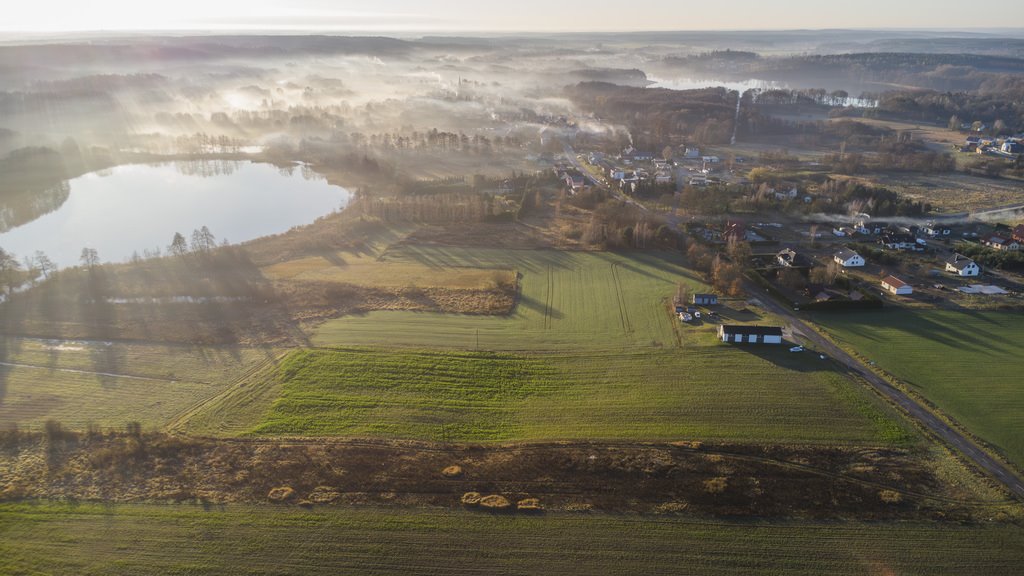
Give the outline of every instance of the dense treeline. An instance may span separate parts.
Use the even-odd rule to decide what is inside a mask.
[[[496,136],[491,138],[478,134],[470,135],[459,133],[443,131],[434,128],[426,131],[413,131],[409,133],[379,133],[365,134],[357,132],[348,134],[344,139],[353,146],[359,149],[371,149],[385,151],[395,151],[460,152],[478,154],[485,154],[504,147],[521,148],[524,142],[513,136]]]
[[[1001,120],[1010,130],[1015,131],[1024,128],[1024,81],[1017,90],[982,94],[925,92],[903,92],[884,95],[879,102],[878,113],[947,124],[954,115],[967,123],[979,121],[992,125]]]
[[[860,53],[774,57],[757,57],[748,53],[715,52],[693,57],[667,57],[664,64],[719,78],[732,79],[760,78],[784,82],[803,82],[813,77],[819,85],[851,85],[884,84],[910,86],[942,91],[963,91],[996,92],[1010,88],[1024,86],[1024,59],[1010,57],[960,53],[937,54],[897,52]]]
[[[736,110],[737,94],[722,88],[680,91],[656,88],[633,88],[598,82],[585,82],[566,89],[567,96],[574,104],[598,116],[629,127],[633,133],[639,135],[635,146],[658,148],[668,142],[694,141],[704,144],[720,144],[730,142]]]

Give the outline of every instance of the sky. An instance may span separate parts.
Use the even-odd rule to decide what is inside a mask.
[[[930,28],[953,29],[1024,27],[1024,0],[989,0],[979,5],[967,5],[957,0],[857,0],[849,3],[824,0],[731,0],[727,2],[685,2],[681,0],[649,0],[638,3],[604,0],[519,0],[503,2],[452,0],[153,0],[13,0],[0,11],[0,30],[10,32],[165,30],[301,30],[371,32],[397,32],[462,31],[497,32],[530,31],[543,32],[792,29],[855,28]]]

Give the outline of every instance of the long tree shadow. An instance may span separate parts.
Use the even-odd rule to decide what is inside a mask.
[[[111,279],[109,273],[102,267],[97,266],[84,271],[79,279],[81,288],[81,306],[87,323],[96,339],[101,340],[90,345],[90,355],[93,367],[102,386],[111,387],[117,385],[117,379],[110,374],[120,373],[122,369],[119,356],[112,342],[120,336],[116,328],[117,320],[116,306],[112,302]]]
[[[12,367],[5,365],[13,362],[23,346],[22,340],[18,338],[13,338],[8,335],[21,333],[27,306],[27,295],[23,293],[14,296],[0,303],[0,352],[0,411],[4,408],[8,401],[7,397],[9,392],[9,380],[13,371]]]
[[[795,372],[810,373],[837,371],[836,364],[827,359],[823,360],[816,354],[810,351],[793,352],[789,349],[797,344],[785,341],[780,345],[752,344],[723,344],[723,346],[729,346],[743,352],[759,358],[779,368]]]
[[[929,340],[949,348],[990,355],[998,348],[1009,350],[1002,343],[1007,342],[1007,334],[983,329],[972,322],[967,326],[954,322],[941,322],[934,320],[926,313],[914,311],[898,311],[890,311],[867,313],[840,312],[816,315],[816,320],[827,327],[836,327],[858,338],[876,342],[884,342],[893,340],[893,336],[883,331],[890,330],[905,334],[909,337]],[[829,315],[840,315],[840,322],[829,322]],[[974,315],[965,314],[969,319]]]

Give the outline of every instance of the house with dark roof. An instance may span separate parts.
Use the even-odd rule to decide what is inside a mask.
[[[966,256],[957,253],[946,259],[946,271],[954,273],[961,277],[972,277],[980,275],[980,266],[971,259]]]
[[[783,340],[783,329],[779,327],[736,325],[720,325],[718,331],[718,336],[721,341],[727,343],[773,344],[781,344]]]
[[[1001,151],[1008,154],[1020,154],[1024,153],[1024,146],[1020,142],[1014,141],[1005,141],[1001,147]]]
[[[777,253],[776,259],[779,265],[792,268],[809,268],[813,266],[813,261],[808,257],[795,251],[795,250],[788,248]]]
[[[1015,227],[1012,232],[1012,238],[1019,243],[1024,244],[1024,223]]]
[[[933,223],[930,223],[921,230],[926,234],[931,237],[948,236],[952,233],[952,229],[948,226],[941,225]]]
[[[704,306],[718,305],[718,299],[717,295],[711,294],[693,294],[693,305]]]
[[[883,234],[879,242],[887,248],[895,250],[905,250],[920,251],[924,249],[918,243],[916,238],[911,234],[902,232],[886,231]]]
[[[1011,237],[1007,237],[999,234],[990,234],[982,237],[980,240],[982,244],[990,248],[1001,251],[1016,251],[1020,250],[1020,242],[1019,242]]]
[[[844,247],[834,253],[833,260],[845,268],[858,267],[863,267],[866,263],[864,258],[855,251],[845,247]]]
[[[729,220],[726,223],[722,236],[727,242],[731,240],[739,242],[747,240],[747,230],[746,225],[743,221],[735,220]]]

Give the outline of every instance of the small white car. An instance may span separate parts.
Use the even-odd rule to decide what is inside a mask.
[[[804,348],[801,346],[794,346],[789,349],[790,352],[798,353],[799,352],[803,352]]]

